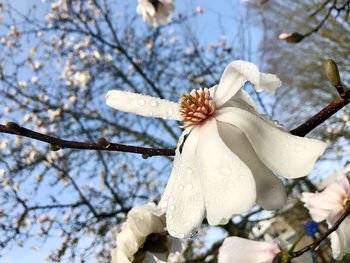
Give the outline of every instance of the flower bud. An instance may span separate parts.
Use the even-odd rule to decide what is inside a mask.
[[[17,133],[20,133],[21,132],[21,128],[17,123],[13,122],[7,122],[6,125],[7,128]]]
[[[142,158],[145,159],[149,158],[150,156],[147,154],[142,154]]]
[[[101,137],[103,138],[98,138],[96,142],[97,144],[103,147],[108,148],[110,146],[110,142],[108,142],[105,138]]]
[[[292,32],[294,33],[283,33],[279,35],[279,38],[285,40],[289,43],[297,43],[303,40],[304,37],[305,36],[297,32]]]
[[[52,151],[57,151],[61,149],[58,145],[50,144],[49,145],[49,149]]]
[[[340,77],[338,69],[336,62],[331,59],[329,59],[324,62],[324,69],[328,79],[334,87],[337,87],[340,83]]]

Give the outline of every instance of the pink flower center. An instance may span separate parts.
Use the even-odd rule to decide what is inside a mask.
[[[184,94],[181,95],[180,104],[180,112],[182,119],[185,123],[181,128],[186,128],[197,124],[201,122],[214,113],[215,109],[215,101],[211,98],[210,94],[209,89],[205,88],[206,89],[193,90],[188,94],[184,95]]]

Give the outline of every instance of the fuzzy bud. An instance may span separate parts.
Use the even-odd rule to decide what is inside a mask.
[[[340,77],[337,65],[335,61],[331,59],[327,59],[324,63],[324,69],[328,79],[334,87],[338,87],[336,86],[340,85]]]

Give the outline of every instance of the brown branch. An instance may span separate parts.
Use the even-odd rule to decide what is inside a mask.
[[[135,153],[141,154],[146,157],[157,156],[171,156],[175,154],[175,149],[162,149],[142,147],[126,145],[119,144],[113,143],[109,143],[105,146],[96,143],[90,142],[81,142],[65,140],[33,131],[29,129],[22,127],[17,131],[10,129],[5,126],[0,124],[0,132],[4,133],[15,134],[21,136],[27,137],[48,143],[52,145],[57,146],[62,149],[67,148],[76,149],[93,150],[116,151]]]
[[[0,124],[0,132],[5,133],[14,134],[34,139],[48,143],[52,146],[51,149],[56,150],[68,148],[75,149],[93,150],[110,151],[116,151],[133,153],[142,154],[145,158],[153,156],[171,156],[175,155],[175,149],[151,148],[119,144],[107,142],[106,144],[87,142],[82,142],[65,140],[33,131],[17,125],[19,129],[12,129]],[[350,89],[343,94],[345,95],[337,98],[315,115],[298,127],[290,131],[291,134],[298,136],[303,137],[322,123],[350,102]]]
[[[336,98],[336,99],[324,108],[318,113],[312,117],[304,123],[298,127],[290,131],[291,134],[302,137],[304,136],[314,129],[319,125],[329,118],[338,111],[350,102],[350,91],[349,89],[346,93],[345,91],[345,96]]]
[[[348,200],[345,206],[347,208],[346,209],[342,215],[340,217],[334,224],[331,228],[330,228],[312,243],[309,245],[297,251],[291,253],[291,255],[293,258],[301,255],[307,251],[309,250],[313,250],[325,239],[333,232],[337,230],[339,226],[345,219],[350,213],[350,200]]]

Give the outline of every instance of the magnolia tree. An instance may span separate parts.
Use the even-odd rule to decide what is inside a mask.
[[[350,251],[349,214],[349,182],[345,176],[337,178],[318,194],[314,182],[307,177],[328,146],[318,138],[304,137],[320,125],[318,129],[327,128],[323,123],[350,102],[350,93],[342,84],[336,63],[332,60],[325,61],[325,73],[338,94],[330,103],[308,120],[299,119],[299,126],[289,130],[266,114],[281,98],[272,94],[284,88],[278,76],[262,72],[250,60],[249,18],[245,14],[245,8],[237,1],[234,8],[241,11],[233,15],[239,37],[222,36],[214,43],[202,43],[191,25],[200,22],[205,13],[204,8],[187,6],[184,12],[177,11],[174,0],[140,0],[134,3],[103,0],[61,0],[48,1],[25,8],[10,1],[0,2],[1,41],[0,87],[2,98],[1,118],[0,203],[1,246],[5,255],[17,246],[40,250],[44,243],[52,243],[53,249],[45,256],[48,261],[65,262],[212,262],[312,262],[312,256],[320,251],[320,244],[330,238],[333,258],[341,259]],[[291,196],[301,198],[314,221],[320,224],[325,221],[329,230],[319,231],[316,223],[297,234],[293,240],[277,240],[270,236],[252,238],[251,231],[261,221],[278,217]],[[301,245],[302,236],[311,233],[314,238],[309,244]],[[209,235],[215,236],[215,242],[206,242]],[[300,220],[306,222],[308,217],[306,213]],[[215,229],[210,235],[206,231]]]

